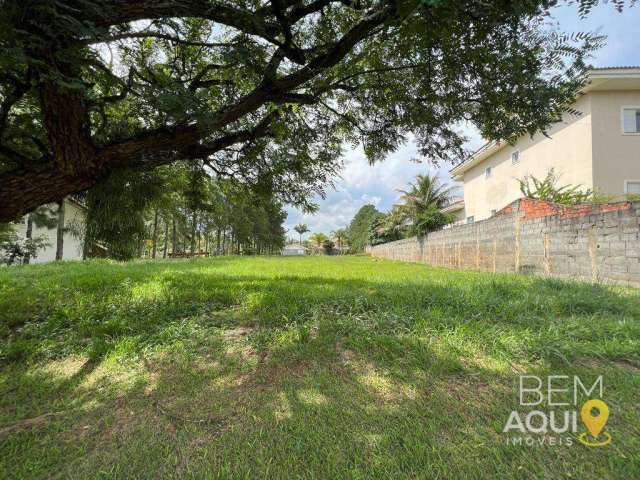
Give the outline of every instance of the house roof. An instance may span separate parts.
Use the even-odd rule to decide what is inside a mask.
[[[487,158],[503,148],[507,145],[507,142],[501,141],[492,141],[486,143],[469,157],[467,159],[450,170],[451,175],[455,179],[459,178],[464,173],[474,166],[482,162]]]
[[[616,66],[614,67],[604,67],[591,69],[588,73],[589,83],[583,88],[582,93],[594,91],[627,90],[640,89],[640,66]],[[509,143],[502,141],[492,141],[486,143],[462,162],[451,169],[450,172],[453,178],[457,179],[465,172],[471,168],[481,163],[490,156],[505,147]]]
[[[460,199],[441,209],[442,213],[451,213],[462,210],[465,206],[464,201],[463,199]]]
[[[640,89],[640,67],[634,66],[628,66],[626,67],[615,67],[597,68],[590,70],[588,74],[589,82],[582,92],[610,90],[629,90]]]
[[[79,207],[85,211],[89,209],[88,208],[86,204],[78,199],[73,197],[74,196],[67,196],[65,200],[70,202],[74,204]]]
[[[286,245],[285,246],[283,249],[302,249],[306,250],[307,248],[303,245],[298,243],[295,243]]]

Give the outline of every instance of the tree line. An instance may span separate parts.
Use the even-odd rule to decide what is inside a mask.
[[[415,181],[409,185],[408,190],[398,190],[401,194],[400,201],[385,213],[378,210],[374,205],[368,204],[360,208],[346,229],[346,235],[352,252],[357,253],[363,252],[367,245],[375,245],[418,235],[424,235],[428,232],[438,230],[454,221],[454,217],[448,214],[443,213],[442,209],[449,205],[454,199],[455,187],[442,183],[436,175],[425,174],[417,176]]]
[[[282,204],[266,189],[250,186],[228,178],[220,178],[208,171],[204,164],[191,162],[165,166],[150,172],[137,172],[133,175],[114,175],[97,188],[91,189],[86,196],[88,211],[85,243],[88,247],[100,244],[106,245],[112,257],[124,260],[144,255],[153,258],[170,256],[224,254],[270,254],[279,252],[286,240],[283,224],[286,217]]]
[[[325,254],[329,255],[338,254],[344,254],[349,252],[348,247],[348,243],[345,229],[338,229],[327,234],[320,232],[315,232],[311,234],[307,240],[303,240],[302,236],[310,231],[307,224],[301,223],[294,226],[294,230],[299,236],[298,242],[289,241],[292,243],[298,243],[306,248],[308,253],[315,254]]]
[[[313,232],[305,242],[301,237],[310,231],[307,225],[302,223],[295,226],[294,230],[299,236],[299,240],[311,253],[362,253],[367,245],[376,245],[438,230],[454,221],[454,217],[441,211],[453,201],[456,188],[440,181],[437,175],[426,174],[417,176],[415,181],[409,185],[407,190],[397,190],[401,193],[400,201],[384,214],[373,205],[368,204],[361,207],[347,227],[337,229],[327,234],[320,232]]]
[[[86,207],[86,223],[75,227],[73,234],[83,239],[83,257],[106,256],[119,260],[128,260],[141,257],[159,258],[202,255],[243,254],[277,254],[285,244],[286,238],[283,224],[286,217],[282,204],[266,189],[241,183],[234,179],[218,177],[207,169],[203,163],[175,163],[150,171],[127,171],[116,174],[85,192],[72,198]],[[27,216],[27,238],[19,239],[15,234],[15,225],[7,224],[0,225],[0,248],[4,253],[4,263],[27,263],[45,245],[43,239],[31,236],[31,225],[57,229],[57,259],[61,259],[64,237],[64,201],[56,205],[40,207]]]

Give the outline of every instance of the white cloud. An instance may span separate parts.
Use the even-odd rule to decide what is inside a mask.
[[[340,189],[330,192],[325,200],[321,201],[321,207],[318,213],[312,215],[308,214],[303,214],[298,210],[294,208],[287,209],[288,217],[285,226],[289,231],[289,236],[297,239],[297,235],[292,228],[299,223],[303,223],[307,224],[312,233],[317,232],[323,232],[327,234],[334,230],[347,226],[359,208],[366,204],[373,204],[377,206],[382,198],[365,194],[355,198],[348,189]]]
[[[368,204],[371,204],[377,207],[380,203],[382,201],[382,197],[378,196],[371,196],[367,194],[365,194],[361,196],[362,200]]]
[[[384,161],[370,166],[361,148],[348,151],[345,157],[345,166],[334,190],[329,191],[326,199],[316,199],[320,206],[319,212],[314,215],[305,214],[293,208],[288,208],[288,217],[285,225],[290,231],[289,235],[294,237],[293,228],[297,223],[306,223],[313,233],[321,231],[326,233],[347,226],[357,211],[365,204],[372,204],[382,211],[389,210],[399,197],[398,189],[403,189],[420,173],[438,173],[444,181],[450,181],[447,167],[438,169],[426,162],[420,163],[410,161],[418,156],[415,144],[409,143],[392,154]]]

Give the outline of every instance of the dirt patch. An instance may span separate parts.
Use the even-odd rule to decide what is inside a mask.
[[[598,369],[600,370],[608,368],[612,364],[621,369],[631,372],[636,373],[640,371],[640,362],[633,360],[621,358],[609,360],[610,359],[602,359],[589,357],[585,357],[578,360],[577,363],[581,366],[587,367],[593,369]]]
[[[225,330],[222,336],[225,341],[232,342],[244,341],[247,336],[252,333],[254,329],[250,327],[244,326],[240,326],[235,328]]]
[[[60,411],[58,412],[52,412],[40,415],[39,416],[21,420],[5,426],[0,428],[0,438],[25,428],[35,427],[46,423],[53,418],[62,416],[69,412],[65,411]]]
[[[614,360],[613,363],[620,368],[634,372],[636,372],[640,371],[640,362],[638,362],[626,359],[617,359],[619,360]]]

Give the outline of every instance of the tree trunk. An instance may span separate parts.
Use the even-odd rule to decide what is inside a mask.
[[[168,223],[165,218],[163,218],[164,226],[165,226],[164,235],[164,239],[163,258],[165,258],[166,260],[168,248],[168,230],[169,226]]]
[[[152,249],[152,258],[154,259],[156,258],[157,250],[157,245],[158,223],[158,209],[155,209],[154,220],[153,228]]]
[[[28,240],[32,240],[33,224],[33,218],[32,214],[29,214],[27,218],[27,226],[25,238]],[[30,262],[30,256],[28,253],[24,256],[23,260],[23,264],[29,264]]]
[[[58,203],[57,220],[56,245],[56,261],[59,261],[63,259],[64,244],[65,222],[65,201],[64,199]]]
[[[176,226],[175,217],[172,217],[172,254],[176,255],[177,249],[177,231]]]
[[[82,261],[86,260],[90,253],[90,246],[88,230],[88,218],[86,217],[85,216],[84,233],[82,252]]]
[[[191,254],[195,253],[196,244],[196,240],[197,218],[197,214],[195,210],[192,215],[192,225],[191,246]]]

